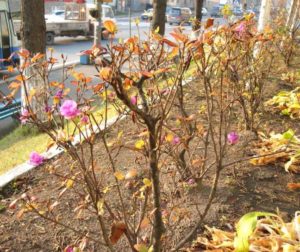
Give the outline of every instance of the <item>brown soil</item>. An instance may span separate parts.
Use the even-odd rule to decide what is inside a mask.
[[[70,172],[72,164],[71,158],[65,154],[57,158],[19,178],[0,191],[0,207],[5,206],[0,212],[0,251],[62,251],[68,244],[75,244],[78,237],[74,232],[40,218],[36,214],[26,213],[20,220],[17,216],[18,211],[7,208],[11,201],[25,193],[38,197],[38,202],[49,200],[53,203],[63,188],[62,179],[48,171],[55,167],[56,172],[63,177]],[[300,175],[286,173],[282,167],[275,165],[256,167],[245,162],[223,170],[217,193],[206,220],[207,224],[231,229],[236,221],[244,214],[250,211],[268,211],[273,212],[278,209],[285,219],[291,219],[295,211],[300,209],[300,192],[288,191],[287,182],[300,182]],[[187,188],[183,186],[180,180],[173,178],[171,173],[166,172],[162,174],[163,202],[163,210],[169,213],[176,208],[176,212],[170,220],[168,232],[172,234],[172,240],[168,244],[169,248],[175,244],[189,231],[198,218],[197,209],[201,211],[207,201],[213,177],[210,173],[200,185]],[[82,187],[76,184],[73,190],[67,190],[61,198],[55,212],[64,223],[73,227],[77,230],[83,232],[88,229],[91,234],[96,233],[100,239],[100,231],[93,215],[85,211],[77,217],[73,210],[82,199],[81,194]],[[145,167],[144,160],[135,155],[129,154],[127,149],[122,149],[118,155],[117,166],[124,171],[137,168],[139,177],[148,177],[148,171]],[[265,131],[275,130],[281,132],[290,127],[296,129],[294,121],[267,112],[262,117]],[[239,158],[251,154],[251,141],[255,140],[255,136],[248,132],[241,132],[241,141],[233,148],[234,156],[227,158]],[[99,167],[98,175],[105,185],[112,179],[108,174],[109,164],[102,144],[100,140],[96,145],[98,155],[97,160]],[[119,129],[128,129],[133,126],[129,118],[119,123],[110,134],[115,135]],[[86,251],[106,251],[103,247],[90,239]],[[136,134],[141,131],[137,127],[125,136],[132,144],[137,139]],[[117,251],[131,251],[123,237],[117,244]],[[280,88],[277,84],[268,93],[273,94]],[[130,201],[130,194],[124,192],[125,197]],[[114,202],[114,197],[107,199],[110,203]],[[191,101],[192,104],[197,100],[195,96]],[[167,201],[171,196],[172,202]],[[83,151],[87,151],[86,145]],[[284,118],[286,124],[282,123]]]

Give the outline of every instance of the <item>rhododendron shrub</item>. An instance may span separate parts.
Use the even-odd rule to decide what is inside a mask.
[[[11,86],[14,94],[21,85],[26,91],[26,100],[21,117],[22,122],[36,125],[40,130],[48,134],[52,140],[48,147],[57,146],[64,149],[71,159],[70,166],[60,171],[50,162],[48,170],[62,179],[63,186],[56,200],[50,199],[43,205],[45,201],[28,194],[16,200],[21,208],[20,216],[30,211],[75,233],[74,244],[68,245],[64,251],[84,250],[89,240],[110,251],[120,251],[119,243],[126,244],[126,250],[139,251],[157,251],[179,249],[187,242],[203,223],[215,196],[221,171],[235,162],[227,163],[226,158],[239,140],[239,130],[232,131],[236,126],[235,113],[244,111],[247,128],[254,128],[253,120],[255,114],[251,107],[260,102],[262,71],[255,73],[257,66],[250,66],[255,63],[264,64],[266,55],[261,53],[257,59],[250,53],[256,42],[269,41],[264,35],[256,34],[251,27],[251,19],[233,25],[212,29],[213,19],[210,19],[197,40],[192,40],[178,28],[170,34],[172,39],[164,38],[153,31],[144,42],[137,35],[119,43],[110,40],[106,48],[93,48],[85,52],[95,61],[97,83],[92,82],[92,78],[71,68],[64,70],[65,78],[72,78],[71,85],[57,81],[50,82],[48,78],[50,69],[56,61],[52,57],[44,62],[35,63],[29,54],[20,52],[24,64],[17,68],[20,74]],[[26,80],[23,70],[32,64],[40,68],[48,88],[48,98],[41,104],[47,116],[43,122],[34,114],[30,103],[37,93],[36,90],[26,90]],[[98,226],[99,233],[85,229],[75,230],[56,215],[57,207],[71,189],[78,196],[74,201],[73,218],[78,218],[84,214],[91,213]],[[186,202],[174,202],[173,198],[177,191],[198,186],[204,178],[211,179],[209,198],[199,211],[197,201],[186,206]],[[184,237],[174,238],[174,229],[189,219]],[[125,153],[132,162],[131,167],[122,167],[118,159],[121,152]],[[31,153],[30,162],[35,165],[45,163],[44,158],[36,153]],[[113,135],[110,133],[118,128],[119,121],[126,117],[127,126]],[[104,24],[106,29],[113,35],[117,30],[114,23],[110,21]],[[189,83],[184,82],[188,72],[195,80]],[[191,219],[191,209],[200,214],[195,219]],[[196,103],[195,96],[202,97]],[[199,188],[199,197],[203,194]],[[103,56],[108,53],[110,57]]]

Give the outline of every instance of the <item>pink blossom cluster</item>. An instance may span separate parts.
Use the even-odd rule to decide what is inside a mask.
[[[44,161],[44,157],[38,153],[34,151],[30,154],[30,158],[29,163],[32,165],[37,166],[41,165]]]
[[[20,118],[21,124],[26,124],[28,121],[30,117],[30,114],[28,110],[26,109],[22,109]]]
[[[77,108],[78,106],[76,102],[72,100],[67,100],[66,99],[60,108],[60,114],[64,117],[69,120],[74,118],[80,114],[80,110]]]
[[[237,144],[239,140],[239,135],[235,132],[234,131],[229,133],[228,132],[227,139],[228,143],[232,145]]]

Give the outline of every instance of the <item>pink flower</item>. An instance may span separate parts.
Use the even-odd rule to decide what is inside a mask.
[[[240,35],[244,34],[246,31],[246,27],[247,29],[245,22],[241,22],[234,30]]]
[[[175,136],[172,141],[173,144],[176,145],[180,143],[180,138],[177,136]]]
[[[82,118],[81,116],[80,123],[84,125],[88,124],[89,120],[88,116],[86,115],[85,114]]]
[[[46,113],[47,113],[51,112],[51,107],[47,105],[46,105],[44,109]]]
[[[233,145],[237,143],[239,140],[239,135],[235,132],[230,132],[229,134],[228,132],[227,138],[227,142],[228,140],[229,144]]]
[[[26,123],[29,119],[30,115],[29,111],[27,109],[23,109],[21,113],[20,119],[22,124],[26,124]]]
[[[164,88],[166,89],[161,90],[161,95],[164,95],[165,96],[169,94],[170,93],[170,89],[168,88]]]
[[[136,105],[137,103],[137,96],[132,96],[130,99],[131,104]]]
[[[36,166],[41,165],[44,161],[44,157],[39,154],[36,152],[32,152],[30,155],[30,164]]]
[[[62,105],[60,108],[60,112],[62,116],[63,116],[67,119],[71,119],[77,116],[80,112],[77,108],[77,103],[75,101],[71,100],[66,100]]]
[[[63,90],[58,90],[55,95],[55,97],[59,98],[57,99],[62,99],[63,97]]]
[[[188,184],[192,185],[196,183],[195,179],[191,178],[188,180]]]
[[[65,248],[64,251],[65,252],[74,252],[74,251],[73,247],[69,246]]]

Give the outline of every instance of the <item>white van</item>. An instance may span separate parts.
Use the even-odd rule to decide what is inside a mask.
[[[95,8],[94,4],[65,3],[65,9],[57,11],[49,15],[45,15],[46,25],[46,42],[49,46],[54,43],[54,38],[57,36],[70,36],[74,37],[79,36],[93,36],[94,32],[94,25],[96,24],[96,20],[91,17],[89,13],[90,9]],[[102,21],[109,19],[115,20],[114,15],[112,8],[108,5],[102,5]],[[20,20],[14,20],[14,25],[15,29],[18,34],[20,33],[20,28],[21,24]]]

